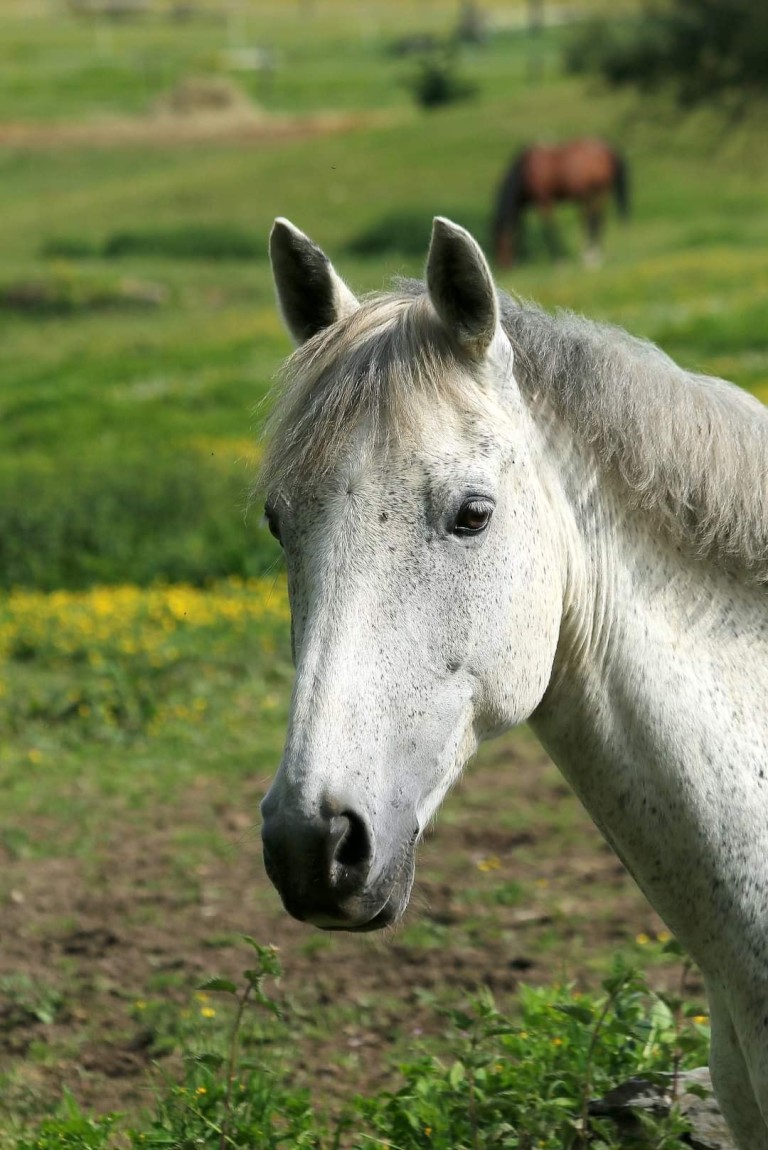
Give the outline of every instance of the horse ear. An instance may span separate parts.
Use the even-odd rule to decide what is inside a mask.
[[[315,243],[286,219],[276,218],[270,236],[270,256],[279,305],[287,327],[297,344],[303,343],[314,335],[355,310],[359,305],[357,299],[336,272],[327,256]]]
[[[489,266],[479,245],[465,229],[442,217],[435,217],[427,263],[427,285],[431,301],[438,315],[459,347],[475,358],[483,358],[490,346],[499,325],[499,310],[494,282]]]

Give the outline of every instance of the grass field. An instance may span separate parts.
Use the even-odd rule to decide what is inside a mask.
[[[324,245],[356,290],[379,288],[394,274],[420,274],[433,214],[450,214],[486,240],[492,193],[511,152],[528,140],[598,132],[620,142],[632,165],[634,214],[626,227],[610,221],[603,267],[583,270],[575,217],[561,216],[570,258],[553,267],[533,239],[534,259],[500,277],[503,285],[550,307],[567,306],[649,336],[685,365],[724,375],[768,401],[768,160],[754,126],[730,133],[704,113],[683,125],[559,70],[565,26],[541,34],[541,79],[533,84],[519,5],[492,5],[498,29],[487,45],[463,49],[458,67],[479,88],[473,100],[424,114],[413,105],[404,82],[414,64],[390,53],[391,41],[407,33],[450,29],[456,8],[445,3],[307,3],[195,8],[184,20],[170,18],[171,4],[131,21],[76,17],[64,5],[15,1],[0,12],[0,533],[0,901],[5,919],[0,955],[0,1147],[40,1146],[36,1125],[70,1090],[84,1112],[65,1102],[47,1146],[127,1145],[132,1126],[136,1145],[219,1145],[223,1099],[214,1073],[233,1019],[225,998],[194,989],[209,974],[240,981],[252,958],[242,933],[281,947],[283,1020],[244,1031],[245,1063],[289,1068],[237,1145],[324,1145],[313,1123],[322,1111],[338,1115],[358,1090],[367,1095],[346,1145],[471,1145],[478,1132],[437,1123],[467,1087],[467,1027],[455,1013],[488,986],[509,1014],[507,1054],[477,1038],[489,1069],[503,1056],[536,1068],[559,1034],[545,1028],[527,1063],[517,1046],[533,1007],[513,998],[519,984],[552,984],[598,995],[617,953],[649,970],[654,987],[678,993],[680,957],[664,953],[665,932],[526,731],[485,749],[424,849],[416,904],[402,928],[385,940],[333,939],[287,921],[262,873],[256,807],[279,756],[291,679],[284,591],[275,547],[246,493],[258,459],[258,429],[273,373],[289,347],[274,306],[265,242],[274,215],[287,215]],[[261,109],[253,118],[155,138],[154,106],[179,80],[200,75],[234,80]],[[229,52],[257,44],[277,52],[274,77],[229,72]],[[642,1021],[628,981],[613,1037],[635,1051]],[[657,1066],[681,1045],[682,1023],[658,1023]],[[398,1125],[407,1106],[381,1101],[381,1090],[402,1088],[418,1123],[409,1135]],[[701,1040],[700,984],[692,971],[683,987]],[[533,1144],[563,1146],[562,1131],[549,1116]],[[603,1085],[621,1071],[610,1040],[598,1076]],[[445,1081],[418,1062],[422,1043],[446,1065]],[[186,1074],[182,1052],[211,1055]],[[88,1115],[126,1113],[114,1130]],[[518,1145],[496,1133],[477,1145]],[[185,1133],[178,1122],[210,1103]],[[157,1117],[160,1096],[177,1117]],[[413,1068],[405,1079],[391,1068],[399,1060]],[[278,1113],[270,1136],[254,1130]]]

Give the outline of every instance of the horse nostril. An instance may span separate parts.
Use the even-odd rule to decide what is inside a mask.
[[[331,861],[348,869],[367,870],[372,856],[371,837],[365,820],[350,810],[331,819]]]

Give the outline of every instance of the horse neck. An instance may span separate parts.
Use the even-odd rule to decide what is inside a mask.
[[[539,470],[551,508],[551,521],[557,523],[564,575],[564,595],[561,634],[553,675],[553,686],[616,673],[622,663],[656,665],[670,649],[678,653],[717,643],[725,652],[734,645],[768,643],[768,589],[711,558],[700,558],[691,547],[667,534],[661,512],[639,507],[627,485],[599,461],[591,444],[582,443],[552,410],[538,408],[533,421],[539,437]],[[638,618],[655,628],[628,653],[620,642],[636,629]]]
[[[631,507],[627,493],[598,466],[589,449],[578,447],[552,423],[546,437],[567,571],[560,639],[549,689],[530,722],[596,821],[658,910],[691,950],[703,957],[709,922],[690,920],[690,896],[697,883],[715,882],[729,866],[728,844],[737,839],[767,852],[765,819],[756,817],[768,798],[768,637],[768,600],[764,589],[752,586],[668,541],[653,515]],[[700,857],[706,841],[706,861],[692,877],[690,851]]]

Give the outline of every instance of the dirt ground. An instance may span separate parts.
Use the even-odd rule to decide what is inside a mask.
[[[370,111],[363,113],[321,112],[309,115],[277,115],[238,110],[224,113],[215,112],[185,116],[168,114],[142,117],[107,116],[48,124],[26,121],[0,122],[0,147],[35,151],[62,148],[165,147],[170,146],[212,144],[222,145],[275,143],[348,132],[390,123],[397,117],[390,111]]]
[[[263,874],[254,817],[261,788],[245,787],[236,804],[220,798],[214,781],[189,787],[183,805],[155,813],[151,827],[107,828],[98,861],[6,859],[3,864],[0,988],[22,972],[35,983],[61,989],[61,1003],[53,1022],[42,1022],[14,995],[0,992],[0,1072],[18,1072],[28,1092],[53,1102],[67,1086],[82,1103],[101,1111],[139,1108],[153,1087],[149,1070],[159,1056],[135,1003],[150,997],[188,1007],[201,980],[210,974],[238,976],[250,960],[239,933],[279,946],[284,973],[279,992],[303,1020],[301,1041],[293,1055],[298,1080],[309,1082],[327,1098],[382,1087],[391,1052],[407,1050],[409,1038],[444,1026],[433,1000],[461,1002],[485,985],[506,1005],[521,980],[539,984],[558,978],[594,986],[611,953],[655,937],[662,925],[553,768],[529,737],[500,743],[473,766],[421,851],[415,894],[404,924],[382,936],[326,935],[288,919]],[[179,834],[210,823],[211,811],[230,848],[186,870],[178,855]],[[654,967],[657,982],[677,977],[669,968]]]

